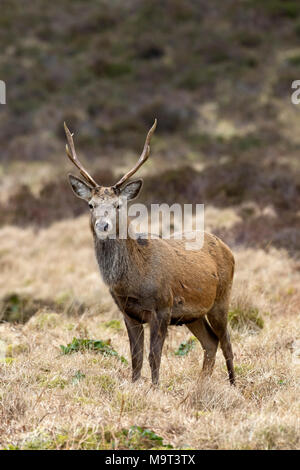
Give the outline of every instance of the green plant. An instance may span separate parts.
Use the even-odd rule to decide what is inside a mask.
[[[77,449],[88,450],[120,449],[129,450],[173,449],[172,445],[163,443],[163,438],[159,436],[153,431],[139,426],[134,425],[127,429],[113,432],[107,429],[105,432],[98,432],[92,429],[78,429],[75,435],[69,435],[67,430],[63,430],[61,433],[51,436],[47,433],[34,433],[17,446],[13,444],[9,444],[2,450],[42,450],[65,449],[71,445]]]
[[[74,385],[78,383],[78,382],[86,377],[85,373],[84,375],[79,369],[74,375],[72,378],[72,382]]]
[[[194,347],[196,342],[197,341],[195,337],[191,337],[186,341],[182,342],[179,346],[179,348],[175,351],[175,355],[179,356],[183,356],[188,354]]]
[[[60,344],[60,348],[63,354],[70,354],[76,352],[91,351],[95,352],[99,352],[106,356],[114,356],[121,360],[122,363],[128,364],[128,361],[122,356],[121,356],[110,346],[109,341],[96,340],[86,339],[82,339],[74,337],[71,343],[66,346]]]
[[[115,435],[118,441],[118,448],[128,449],[132,450],[151,449],[172,449],[173,447],[169,444],[163,444],[163,438],[157,435],[154,431],[135,425],[133,425],[128,429],[124,429]],[[114,449],[116,444],[112,437],[111,433],[107,432],[105,436],[107,442],[111,443],[111,448]]]
[[[20,450],[20,448],[19,447],[12,444],[8,444],[7,446],[2,449],[0,449],[1,450]]]

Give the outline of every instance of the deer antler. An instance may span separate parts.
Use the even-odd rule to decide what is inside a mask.
[[[67,145],[66,143],[66,151],[67,155],[72,162],[79,170],[81,174],[85,179],[85,180],[89,183],[94,187],[95,187],[99,186],[96,182],[85,169],[83,166],[79,161],[77,157],[73,140],[73,135],[69,130],[66,124],[67,123],[64,123],[64,127],[68,143]]]
[[[140,156],[138,161],[135,166],[122,177],[112,188],[117,189],[134,174],[135,174],[138,169],[145,163],[149,156],[150,152],[150,141],[153,134],[156,128],[157,124],[157,120],[156,118],[153,125],[150,129],[147,135],[142,153]]]

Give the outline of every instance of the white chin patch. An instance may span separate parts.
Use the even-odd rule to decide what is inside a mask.
[[[95,230],[97,238],[101,240],[110,239],[115,239],[116,237],[114,233],[113,232],[101,231]]]

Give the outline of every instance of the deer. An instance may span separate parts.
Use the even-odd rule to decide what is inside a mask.
[[[142,238],[138,236],[120,238],[118,215],[124,204],[137,198],[143,185],[143,179],[129,180],[147,160],[150,153],[150,141],[157,124],[156,120],[147,135],[142,152],[136,164],[112,186],[104,187],[97,183],[78,160],[72,135],[65,122],[64,126],[67,140],[66,149],[67,156],[78,169],[82,178],[68,174],[70,185],[76,196],[86,201],[90,209],[90,226],[93,236],[95,253],[101,275],[124,319],[129,339],[132,368],[132,382],[140,380],[144,353],[144,323],[149,324],[150,334],[149,362],[151,371],[152,385],[158,385],[163,345],[170,325],[185,325],[199,341],[204,351],[202,368],[200,378],[211,376],[214,367],[218,345],[220,344],[226,363],[230,384],[235,385],[235,376],[233,362],[233,354],[228,327],[228,311],[235,264],[234,257],[229,247],[218,237],[204,231],[202,248],[195,250],[186,249],[184,233],[182,239],[155,237]],[[116,236],[110,237],[113,232]]]

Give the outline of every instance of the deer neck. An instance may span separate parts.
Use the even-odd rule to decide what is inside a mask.
[[[94,239],[96,255],[100,271],[104,281],[108,285],[113,288],[115,286],[128,283],[132,277],[134,278],[138,275],[140,275],[144,264],[144,257],[140,249],[138,241],[131,238],[123,239],[118,238],[112,239],[100,240],[94,234]]]

